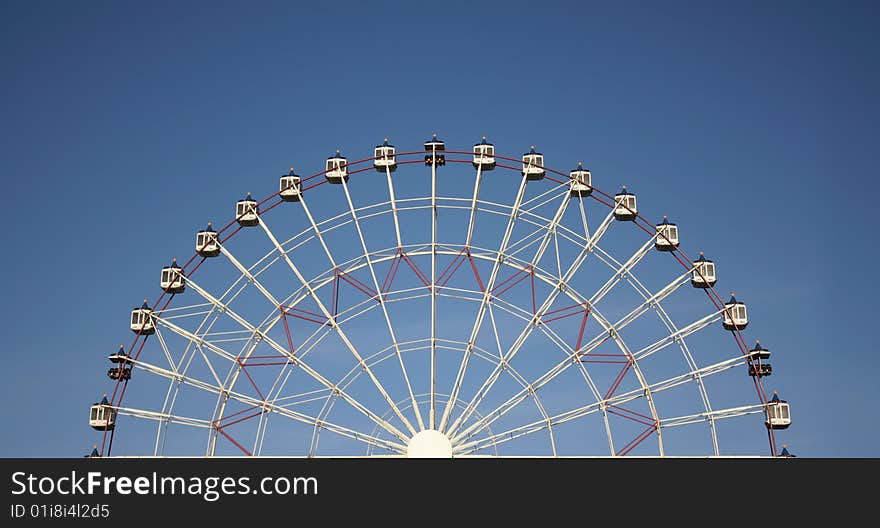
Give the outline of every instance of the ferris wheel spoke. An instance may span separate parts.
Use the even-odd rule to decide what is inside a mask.
[[[677,331],[670,334],[644,347],[633,354],[634,360],[642,360],[688,336],[696,332],[705,328],[714,322],[720,321],[724,310],[723,309],[710,314],[688,325],[681,328]]]
[[[664,419],[659,423],[660,427],[665,428],[677,427],[705,422],[713,422],[724,419],[735,418],[748,415],[764,413],[766,405],[755,404],[754,405],[742,406],[724,409],[715,410],[701,413]]]
[[[165,356],[169,366],[174,372],[179,372],[179,365],[176,364],[173,359],[169,348],[160,330],[157,328],[155,334],[158,342]]]
[[[693,266],[656,293],[653,293],[641,283],[635,273],[631,271],[627,274],[626,279],[643,299],[643,303],[616,323],[614,327],[618,332],[652,308],[670,334],[675,334],[680,330],[666,312],[661,303],[666,298],[685,284],[689,282]],[[690,370],[696,370],[697,366],[683,337],[675,340]],[[701,378],[697,375],[698,390],[706,413],[712,413],[712,408],[708,393]],[[717,435],[714,420],[710,420],[710,431],[715,456],[719,454]],[[605,254],[598,257],[610,266],[608,261],[617,262],[609,255]],[[599,247],[598,253],[603,253]]]
[[[618,332],[639,318],[653,308],[659,307],[661,302],[690,281],[690,272],[681,275],[653,294],[646,293],[644,302],[635,308],[616,322],[614,327]]]
[[[478,165],[476,172],[475,180],[471,204],[467,231],[466,236],[465,247],[469,247],[471,245],[473,232],[475,224],[477,210],[482,177],[482,165]]]
[[[555,237],[555,232],[565,212],[570,201],[568,192],[566,191],[553,217],[547,225],[540,226],[537,232],[543,233],[538,247],[529,265],[523,268],[523,270],[530,269],[532,274],[541,260],[549,244],[551,236]],[[498,338],[497,328],[495,325],[494,316],[490,303],[489,311],[497,343],[499,347],[499,357],[503,357],[503,353],[500,348],[500,342]],[[461,420],[454,421],[449,431],[455,431]],[[502,360],[498,366],[502,368],[509,368],[508,364]],[[506,256],[509,260],[513,257],[512,253],[508,252]],[[537,238],[535,241],[529,243],[526,247],[538,242]],[[559,262],[558,245],[557,248],[557,263]],[[530,324],[531,319],[527,318],[527,324]],[[558,198],[558,195],[554,195],[551,199]],[[505,258],[503,252],[500,258]],[[538,205],[545,205],[545,202]],[[467,406],[464,411],[468,411]],[[552,431],[551,433],[551,443],[552,441]],[[553,443],[554,449],[555,451],[555,443]],[[527,238],[532,235],[526,235]],[[535,314],[531,314],[533,318]]]
[[[529,396],[532,396],[535,404],[539,412],[546,421],[550,419],[536,392],[536,387],[531,384],[510,365],[503,362],[503,347],[501,346],[499,333],[495,319],[493,306],[490,304],[488,310],[498,353],[498,359],[491,362],[499,366],[511,376],[523,389],[517,394],[525,395],[515,403],[496,416],[481,415],[475,412],[477,425],[476,430],[478,431],[489,428],[494,421],[504,415],[511,409],[523,401]],[[547,427],[551,445],[551,449],[555,457],[556,454],[556,447],[552,427]],[[461,434],[455,437],[451,437],[451,442],[455,444],[466,438],[471,429],[469,428]]]
[[[588,415],[601,411],[607,406],[620,406],[645,397],[645,389],[639,388],[603,400],[595,402],[551,416],[549,420],[541,420],[510,429],[506,431],[470,442],[459,443],[456,448],[456,454],[463,455],[469,454],[494,444],[506,442],[545,429],[551,425],[556,425],[581,418]],[[747,359],[739,356],[664,380],[655,383],[648,386],[648,390],[653,393],[657,393],[671,389],[685,383],[693,382],[696,376],[707,377],[744,364]],[[722,410],[709,413],[702,413],[694,416],[707,416],[703,421],[714,417],[716,412],[721,413],[720,416],[726,416]],[[657,419],[658,423],[662,424],[663,420]],[[462,437],[455,439],[460,442]]]
[[[308,219],[312,230],[314,234],[318,239],[332,268],[330,269],[336,269],[337,265],[324,239],[322,231],[316,223],[312,215],[304,196],[301,199],[300,204]],[[280,254],[284,255],[285,259],[287,259],[287,252],[282,252],[281,245],[275,242],[275,245]]]
[[[613,276],[600,287],[588,301],[591,306],[593,306],[602,300],[621,280],[625,278],[638,263],[652,250],[654,243],[654,236],[642,246],[622,265],[616,271]]]
[[[188,340],[198,347],[204,347],[222,358],[234,363],[236,362],[236,356],[211,342],[180,326],[160,316],[156,316],[155,320],[158,327],[164,327],[170,330],[174,333]]]
[[[420,430],[424,430],[425,428],[420,409],[416,401],[409,377],[398,345],[397,340],[382,290],[377,277],[370,253],[367,247],[361,226],[346,182],[343,178],[342,185],[353,221],[361,244],[377,296],[377,300],[381,308],[392,343],[395,349],[402,374],[411,402],[412,407]],[[394,198],[390,172],[387,166],[389,189],[391,193],[391,202],[393,208]],[[400,233],[397,224],[396,210],[394,214],[398,246],[401,247]],[[414,435],[415,431],[408,421],[403,421]]]
[[[489,277],[483,292],[482,300],[478,309],[470,336],[468,340],[469,345],[463,356],[458,372],[442,415],[438,429],[442,431],[446,426],[463,382],[473,346],[478,336],[485,314],[486,307],[491,297],[500,269],[503,257],[511,237],[527,185],[528,179],[523,174],[518,191],[509,215],[505,232],[503,236]],[[478,167],[478,175],[474,195],[475,203],[479,188],[479,176],[481,172]],[[466,247],[470,247],[472,224],[469,229]]]
[[[693,381],[696,377],[703,378],[707,378],[725,371],[742,366],[747,364],[747,358],[743,356],[738,356],[724,360],[702,367],[693,369],[689,371],[673,377],[654,383],[651,387],[652,392],[660,392],[668,390]]]
[[[280,354],[287,357],[317,382],[335,391],[339,391],[340,396],[359,411],[396,437],[403,439],[407,437],[389,423],[379,419],[379,417],[354,398],[334,386],[326,379],[301,359],[295,356],[288,350],[276,342],[263,332],[252,325],[246,320],[203,289],[194,281],[190,279],[188,284],[192,289],[206,300],[214,304],[218,309],[222,309],[231,319],[246,329]],[[237,363],[237,357],[225,351],[224,355],[232,357],[232,361]],[[212,344],[211,349],[217,349],[221,348]],[[208,343],[200,339],[202,343]],[[195,340],[199,338],[194,335]]]
[[[582,224],[584,231],[584,236],[587,240],[591,238],[589,226],[584,206],[584,199],[580,197],[577,198],[578,203],[578,207]]]
[[[279,405],[275,403],[265,401],[228,389],[221,385],[215,386],[200,380],[189,377],[183,377],[172,371],[137,359],[134,364],[139,369],[173,381],[178,381],[198,389],[239,402],[256,410],[263,409],[308,425],[317,426],[347,437],[401,453],[406,449],[401,444],[379,439],[367,434],[321,419],[290,409],[288,405]],[[140,411],[139,417],[152,417],[156,420],[171,413],[159,413],[151,411]],[[213,428],[221,424],[224,419],[218,417],[211,421],[200,420],[207,424],[207,428]],[[379,419],[375,424],[380,427],[385,420]],[[342,390],[337,392],[342,397]]]
[[[385,169],[389,193],[390,205],[394,224],[397,243],[398,248],[402,246],[402,241],[400,231],[397,205],[395,197],[391,171],[389,166],[386,166]],[[345,189],[347,190],[347,183],[343,181]],[[354,209],[352,205],[352,214],[354,214]]]
[[[193,349],[197,350],[207,366],[209,371],[217,384],[218,385],[223,385],[213,365],[209,359],[202,346],[196,345]]]
[[[541,330],[551,341],[555,343],[566,357],[563,361],[543,375],[532,385],[526,387],[516,395],[453,438],[453,442],[459,442],[463,439],[470,438],[489,425],[506,414],[529,396],[537,394],[537,390],[551,381],[565,370],[574,362],[579,365],[581,373],[597,400],[608,399],[613,393],[613,388],[606,396],[600,396],[595,384],[578,358],[580,350],[576,344],[574,348],[567,344],[547,325],[539,325]],[[657,415],[650,389],[647,384],[636,362],[632,361],[631,365],[643,390],[643,394],[647,399],[653,417],[656,422]],[[606,331],[606,338],[614,336],[613,327],[595,310],[594,317]],[[516,313],[525,311],[515,306],[506,311],[526,321],[531,321],[531,316],[527,313]],[[609,445],[611,452],[615,453],[607,414],[603,408],[603,418],[608,436]],[[627,358],[632,356],[621,339],[615,338]],[[658,431],[658,442],[662,456],[663,449],[662,439]],[[536,276],[549,283],[548,279],[536,273]],[[499,298],[499,307],[503,307],[504,303]],[[573,299],[578,299],[569,292]],[[602,342],[592,344],[597,346]]]
[[[120,416],[128,416],[141,419],[145,419],[167,424],[183,425],[193,427],[211,429],[211,421],[187,417],[172,414],[127,407],[114,407]]]
[[[566,272],[560,279],[558,283],[543,300],[532,320],[526,323],[517,338],[505,354],[504,361],[508,363],[513,359],[537,326],[541,314],[546,313],[563,290],[568,290],[567,285],[602,237],[607,231],[614,219],[612,210],[582,248]],[[458,417],[453,427],[449,429],[449,434],[455,434],[456,430],[464,424],[486,396],[500,376],[500,368],[496,367]],[[546,248],[546,243],[541,245]]]
[[[437,292],[436,288],[437,276],[437,255],[438,217],[437,194],[437,165],[435,152],[431,167],[431,278],[431,284],[430,359],[429,375],[430,379],[429,396],[429,428],[433,430],[436,426],[436,367],[437,345]]]
[[[335,318],[327,309],[325,305],[312,287],[292,261],[287,253],[283,251],[277,239],[263,219],[259,217],[259,224],[300,283],[308,292],[328,322],[336,331],[345,346],[366,372],[374,385],[389,406],[394,410],[396,415],[412,434],[415,434],[415,430],[399,408],[350,340]],[[395,436],[402,439],[407,437],[389,423],[382,421],[382,427]],[[370,411],[371,418],[375,420],[379,417]],[[359,407],[365,408],[358,403]]]
[[[514,257],[522,253],[527,249],[537,244],[540,244],[542,238],[547,229],[547,225],[543,225],[537,227],[532,231],[508,246],[506,253],[509,256]]]
[[[567,201],[570,195],[567,182],[562,184],[558,184],[528,200],[522,201],[521,210],[524,214],[531,214],[538,216],[536,211],[548,204],[560,199]],[[563,189],[562,193],[559,189]]]
[[[614,323],[603,327],[602,331],[580,347],[577,351],[580,356],[586,356],[607,340],[612,338],[647,312],[653,307],[662,308],[659,303],[689,281],[689,274],[684,274],[663,287],[656,294],[643,293],[645,301],[640,305]],[[674,329],[671,335],[677,335],[682,329]],[[683,339],[688,333],[675,340],[683,343]],[[697,322],[702,326],[702,322]]]
[[[271,294],[252,272],[239,262],[231,252],[224,245],[220,245],[220,249],[222,253],[245,278],[256,287],[259,292],[271,303],[273,307],[277,308],[280,304],[276,298]]]
[[[614,382],[602,398],[608,399],[616,392],[628,371],[631,370],[640,386],[647,403],[654,425],[659,421],[659,415],[654,402],[653,394],[639,363],[639,358],[636,358],[620,334],[602,315],[595,307],[591,311],[594,318],[609,334],[626,359],[626,361]],[[650,432],[645,432],[640,438],[639,443],[648,437],[652,433],[656,433],[660,457],[664,455],[664,446],[661,428],[654,427]],[[630,450],[636,444],[629,444],[626,451]]]
[[[577,352],[550,328],[546,325],[542,325],[538,328],[555,344],[564,355],[564,359],[530,383],[524,381],[522,390],[517,393],[488,413],[483,414],[482,418],[474,422],[452,438],[453,443],[469,439],[494,423],[531,396],[538,400],[537,394],[540,389],[555,379],[573,365],[577,363]],[[597,402],[602,399],[598,389],[589,374],[581,367],[585,380]],[[512,368],[509,364],[506,368]]]

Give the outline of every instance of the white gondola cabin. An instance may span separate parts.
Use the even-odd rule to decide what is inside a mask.
[[[723,327],[728,330],[742,330],[748,325],[747,310],[745,304],[736,300],[735,295],[731,294],[730,300],[724,305],[723,321]]]
[[[629,221],[634,220],[637,216],[637,203],[635,195],[627,191],[627,187],[624,185],[620,193],[616,194],[614,198],[615,206],[613,213],[615,219],[621,221]]]
[[[148,305],[145,298],[143,305],[132,310],[131,315],[131,322],[130,327],[133,332],[140,335],[151,335],[155,333],[155,326],[153,318],[153,311]]]
[[[425,165],[429,166],[435,164],[438,166],[445,166],[445,143],[438,139],[436,132],[432,137],[432,139],[424,143],[425,157]]]
[[[177,263],[174,258],[170,266],[163,267],[161,271],[160,286],[164,291],[176,294],[181,293],[185,290],[185,280],[182,268]]]
[[[772,368],[769,362],[770,352],[768,349],[762,347],[759,341],[756,341],[755,347],[749,351],[749,359],[748,372],[749,376],[758,378],[771,375],[772,373]]]
[[[487,142],[486,136],[483,136],[481,142],[474,145],[473,150],[473,159],[472,163],[474,167],[485,171],[494,169],[496,164],[495,159],[495,149],[493,144]]]
[[[592,190],[591,174],[589,170],[583,168],[582,162],[578,162],[577,168],[569,172],[570,182],[570,192],[571,196],[586,197],[591,194]]]
[[[655,248],[660,251],[674,251],[680,244],[678,228],[676,224],[668,222],[668,218],[664,215],[662,223],[656,225],[657,236],[655,238]]]
[[[786,401],[779,399],[777,391],[774,391],[773,398],[767,403],[766,412],[765,424],[768,428],[776,430],[788,428],[791,424],[791,419],[790,406]]]
[[[246,197],[236,203],[236,219],[240,226],[245,227],[250,227],[259,225],[259,210],[257,201],[252,197],[250,192],[248,192]]]
[[[544,178],[545,174],[544,163],[544,159],[542,154],[535,151],[535,147],[531,146],[529,152],[523,155],[522,160],[522,169],[521,173],[529,180],[540,180]]]
[[[203,257],[215,257],[219,255],[221,251],[219,241],[218,233],[212,228],[212,224],[209,222],[206,229],[197,232],[195,249],[198,254]]]
[[[388,138],[385,138],[382,145],[377,145],[374,149],[374,156],[373,165],[377,172],[385,173],[386,172],[394,172],[397,167],[395,147],[388,143]]]
[[[295,168],[291,167],[289,173],[285,174],[280,177],[280,183],[279,196],[286,202],[295,202],[300,201],[301,195],[301,178],[293,172]]]
[[[716,275],[716,268],[714,262],[705,258],[702,252],[700,252],[700,258],[693,262],[693,266],[691,281],[693,287],[700,288],[710,288],[717,282]]]
[[[326,169],[325,176],[328,182],[332,184],[341,184],[348,181],[347,163],[347,159],[341,155],[339,150],[337,150],[335,156],[329,157],[326,161]]]
[[[93,429],[102,431],[106,430],[109,431],[114,429],[116,419],[117,411],[111,407],[105,394],[101,401],[91,406],[89,416],[89,424]]]

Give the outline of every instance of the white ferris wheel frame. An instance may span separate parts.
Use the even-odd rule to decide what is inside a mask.
[[[721,456],[715,424],[719,420],[767,412],[761,378],[754,379],[759,403],[713,410],[703,379],[749,363],[741,330],[733,331],[741,355],[699,368],[684,338],[721,321],[726,309],[712,287],[707,289],[715,309],[683,326],[677,326],[660,303],[690,281],[693,265],[656,292],[646,288],[633,268],[653,249],[659,230],[623,262],[615,258],[598,244],[614,223],[614,205],[598,198],[610,211],[594,230],[588,224],[584,204],[586,197],[571,195],[567,175],[546,167],[547,172],[566,177],[551,188],[524,202],[528,178],[523,173],[513,205],[480,200],[483,166],[477,164],[471,199],[437,195],[437,152],[432,153],[430,197],[396,199],[391,168],[384,166],[389,200],[355,207],[346,177],[340,183],[349,210],[317,222],[302,191],[299,202],[310,225],[281,242],[267,224],[264,210],[258,216],[259,226],[272,248],[251,266],[245,266],[224,244],[240,227],[221,240],[220,252],[240,275],[218,296],[201,287],[192,275],[205,259],[185,274],[186,286],[204,302],[169,309],[172,293],[162,308],[154,308],[155,336],[168,364],[167,368],[138,358],[148,336],[138,335],[131,347],[131,367],[170,381],[161,412],[122,406],[127,381],[118,380],[111,405],[119,414],[158,422],[153,456],[161,455],[170,423],[208,429],[206,456],[214,456],[223,421],[237,416],[224,414],[230,400],[251,407],[259,423],[251,450],[235,443],[246,455],[260,454],[272,414],[314,427],[308,456],[318,456],[319,437],[324,430],[364,443],[367,455],[377,450],[405,456],[408,438],[426,429],[438,429],[448,436],[454,447],[454,456],[472,456],[523,436],[547,430],[551,456],[558,457],[553,426],[599,412],[604,423],[610,456],[624,455],[636,445],[616,446],[608,414],[632,413],[626,417],[647,424],[649,433],[636,441],[655,436],[659,455],[664,456],[663,429],[708,422],[714,456]],[[620,394],[601,393],[580,358],[610,340],[628,360],[640,388]],[[574,348],[542,321],[560,294],[589,309],[589,314],[604,331]],[[542,405],[538,391],[574,365],[596,401],[551,416]],[[259,344],[265,344],[287,360],[270,389],[258,399],[233,389]],[[422,287],[384,291],[375,265],[399,258],[401,254],[411,258],[431,256],[430,283]],[[491,272],[478,291],[438,284],[437,256],[459,257],[466,249],[469,258],[491,262]],[[532,312],[492,294],[502,268],[507,266],[547,285],[551,291]],[[340,269],[343,274],[367,269],[376,295],[337,312],[329,310],[317,292],[332,286]],[[437,299],[443,296],[480,303],[467,342],[437,337]],[[317,303],[323,323],[297,345],[297,353],[267,335],[306,297]],[[530,383],[510,363],[536,329],[557,346],[561,361]],[[431,298],[429,338],[399,342],[387,305],[420,298]],[[344,323],[375,309],[381,310],[392,345],[364,357],[345,333]],[[357,363],[339,380],[329,380],[308,365],[308,354],[333,332]],[[692,381],[698,385],[703,412],[661,419],[652,395]],[[647,383],[638,362],[670,346],[678,347],[690,370],[659,382]],[[217,395],[217,403],[211,421],[174,414],[174,407],[183,384]],[[619,331],[653,310],[669,334],[650,345],[631,351]],[[607,320],[596,305],[621,282],[627,282],[644,301],[616,322]],[[568,283],[591,255],[614,273],[596,292],[584,296]],[[398,212],[431,209],[431,242],[405,243],[401,234]],[[438,241],[438,211],[444,209],[468,211],[469,219],[464,245]],[[397,246],[374,250],[367,247],[362,220],[382,215],[392,215]],[[497,215],[506,219],[506,228],[497,249],[472,246],[477,213]],[[277,299],[261,282],[258,275],[281,260],[300,285],[288,298]],[[232,302],[248,287],[254,287],[272,307],[264,320],[255,325],[234,311]],[[308,279],[289,256],[294,250],[317,239],[330,268]],[[323,238],[343,226],[355,227],[362,254],[339,262]],[[417,394],[411,385],[402,356],[428,350],[431,368],[429,392]],[[372,370],[377,363],[397,359],[409,397],[395,401]],[[492,434],[491,426],[516,406],[531,398],[543,419]],[[438,392],[435,368],[438,350],[460,352],[462,357],[454,383],[448,391]],[[489,362],[494,370],[470,401],[458,397],[471,358]],[[481,414],[476,410],[502,374],[512,377],[523,389],[497,407]],[[389,407],[381,416],[346,391],[358,377],[367,376]],[[370,434],[328,420],[334,405],[341,400],[374,424]],[[524,323],[512,346],[502,348],[495,319],[496,309]],[[325,388],[281,397],[292,368],[298,368]],[[186,375],[197,353],[209,367],[214,384]],[[495,336],[497,351],[477,347],[477,337],[487,318]],[[176,362],[162,332],[170,332],[188,341],[180,361]],[[582,249],[567,268],[561,264],[559,237]],[[560,222],[572,201],[577,203],[583,234]],[[240,332],[210,333],[221,314],[241,325]],[[222,380],[212,365],[209,354],[239,365]],[[639,415],[620,406],[644,397],[651,415]],[[297,405],[324,400],[317,417],[296,411]],[[538,265],[550,247],[555,250],[556,270],[544,270]],[[174,319],[203,316],[195,332],[182,328]],[[540,215],[535,210],[555,201],[559,202],[553,218]],[[517,222],[535,228],[517,240],[511,240]],[[220,343],[246,342],[237,354]],[[427,154],[421,151],[395,154],[400,165],[422,161],[399,161],[402,156]],[[347,169],[377,158],[367,158],[346,164]],[[772,430],[767,429],[772,454],[776,454]],[[402,429],[388,421],[392,414],[404,425]],[[472,153],[446,150],[444,156]],[[303,179],[302,183],[323,175],[323,171]],[[593,193],[612,198],[591,185]],[[535,248],[531,258],[523,256],[529,248]],[[369,165],[348,174],[374,169]],[[499,169],[520,170],[500,163]],[[519,161],[496,154],[498,160]],[[260,203],[279,197],[277,192]]]

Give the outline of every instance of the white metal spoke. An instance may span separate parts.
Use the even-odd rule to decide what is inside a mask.
[[[437,253],[437,231],[438,219],[437,196],[437,173],[436,152],[432,154],[434,158],[431,167],[431,211],[432,223],[431,246],[431,313],[430,330],[431,334],[430,365],[430,392],[429,426],[432,430],[436,428],[436,363],[437,345],[436,340],[437,304],[436,275]]]
[[[464,246],[468,248],[471,244],[475,222],[482,176],[482,165],[480,164],[477,168],[472,199],[471,203],[468,227]]]
[[[528,179],[523,174],[519,189],[509,216],[506,229],[504,234],[490,275],[486,283],[482,301],[478,309],[473,327],[468,341],[470,345],[469,350],[465,352],[443,413],[438,429],[444,430],[464,379],[470,357],[470,351],[478,336],[485,314],[485,310],[491,296],[500,269],[501,263],[519,213],[519,208],[526,190]],[[470,227],[466,247],[470,246]],[[478,187],[475,191],[475,199],[478,191]]]
[[[416,400],[403,359],[398,347],[397,340],[391,320],[372,261],[354,205],[346,182],[343,178],[342,185],[346,198],[364,254],[365,259],[373,282],[378,302],[381,308],[392,343],[395,348],[403,377],[420,430],[424,430],[424,424],[419,407]],[[401,418],[412,434],[417,433],[407,419]],[[398,232],[398,248],[401,245]],[[390,171],[388,175],[390,185]]]
[[[279,308],[280,304],[276,298],[263,286],[256,276],[252,274],[250,270],[240,263],[228,249],[222,244],[220,248],[223,254],[244,277],[257,288],[258,291],[271,303],[274,308]]]
[[[550,424],[555,425],[578,419],[600,411],[609,405],[620,406],[641,398],[645,397],[645,389],[640,388],[599,402],[595,402],[551,416],[549,421],[542,420],[529,423],[488,437],[456,446],[456,453],[460,455],[468,454],[483,449],[486,445],[505,442],[546,429]],[[698,376],[705,377],[722,372],[741,364],[746,360],[742,357],[737,357],[649,385],[648,390],[653,393],[665,391],[685,383],[692,382]],[[705,420],[715,413],[703,413],[694,416],[706,416]],[[658,424],[663,421],[658,419]]]
[[[533,320],[526,324],[504,357],[504,361],[508,363],[513,359],[531,334],[537,325],[539,315],[548,311],[562,291],[566,289],[568,283],[589,255],[591,251],[611,225],[614,217],[611,211],[581,250],[564,275],[546,297],[538,309]],[[450,427],[449,434],[454,435],[459,427],[464,424],[500,376],[500,369],[496,367],[456,421],[454,427]]]
[[[577,199],[579,207],[580,216],[584,230],[584,237],[587,239],[591,238],[589,226],[584,206],[584,202],[583,198],[579,197]]]
[[[155,335],[165,356],[169,366],[169,368],[173,369],[175,372],[179,372],[179,367],[174,361],[169,348],[168,348],[167,344],[158,327],[156,329]]]
[[[621,279],[625,278],[630,272],[651,250],[654,244],[654,238],[652,237],[631,256],[615,273],[589,300],[591,306],[596,304],[600,301],[619,283]]]
[[[484,418],[466,428],[460,433],[453,437],[453,442],[472,436],[495,421],[503,416],[530,395],[557,377],[577,360],[577,356],[587,354],[609,338],[614,339],[627,357],[633,357],[619,337],[618,332],[621,328],[609,324],[594,307],[592,311],[593,316],[603,328],[604,332],[585,347],[575,350],[566,346],[564,342],[544,325],[540,326],[543,332],[554,341],[567,356],[566,358],[537,379],[535,383],[526,390],[521,391],[515,395],[491,412],[484,414]],[[652,415],[656,421],[657,417],[650,390],[639,369],[637,362],[633,361],[632,366],[636,375],[644,390],[650,406]],[[680,278],[662,289],[660,293],[650,298],[657,302],[659,297],[668,295],[679,285]],[[585,376],[598,401],[599,396],[587,373],[583,371]],[[613,453],[613,444],[610,444]],[[648,300],[645,305],[652,301]]]
[[[689,282],[690,278],[690,272],[681,275],[665,286],[657,292],[649,297],[640,305],[634,309],[615,323],[614,327],[618,332],[630,324],[652,308],[656,306],[670,295]]]
[[[681,328],[676,332],[670,334],[651,344],[646,346],[633,354],[634,361],[641,360],[686,337],[720,320],[723,309],[708,315],[701,319]]]
[[[764,413],[765,405],[756,404],[754,405],[742,406],[725,409],[716,410],[690,415],[664,419],[660,423],[660,427],[667,428],[688,425],[696,423],[714,421],[725,419],[734,418],[746,415]]]
[[[141,419],[151,420],[163,423],[169,423],[201,428],[211,428],[210,421],[198,419],[165,413],[127,407],[114,407],[120,416],[129,416]]]
[[[216,386],[191,377],[183,377],[173,371],[142,361],[138,360],[133,362],[136,368],[167,379],[181,382],[192,387],[206,391],[224,398],[233,400],[256,409],[264,409],[275,412],[281,415],[309,425],[319,425],[347,437],[359,440],[373,439],[378,447],[394,446],[396,450],[403,450],[403,445],[392,442],[374,439],[369,435],[356,431],[292,410],[287,406],[280,406],[276,404],[260,400],[226,388],[222,385]],[[382,423],[388,423],[377,416],[378,420],[372,420],[377,426],[382,427]],[[345,393],[337,388],[333,392],[341,396]],[[216,423],[223,420],[218,417],[212,423]],[[159,415],[169,413],[153,413]],[[398,438],[405,441],[405,437]],[[211,421],[207,421],[210,427]]]
[[[260,341],[264,342],[280,354],[288,358],[314,379],[326,387],[338,391],[341,396],[354,407],[370,419],[377,422],[384,429],[393,435],[404,440],[406,436],[389,423],[379,420],[377,415],[368,409],[355,399],[341,391],[299,358],[293,355],[284,347],[278,344],[267,335],[252,325],[230,308],[215,298],[191,279],[187,283],[192,289],[206,300],[212,303],[226,314],[234,321],[251,332],[253,332],[254,337],[258,337]],[[213,349],[220,348],[215,345],[208,345]],[[369,368],[361,361],[364,367]],[[237,361],[234,356],[232,361]],[[226,355],[231,356],[227,351]]]
[[[402,246],[402,241],[400,231],[397,207],[392,179],[392,174],[388,165],[385,168],[389,192],[390,202],[396,237],[398,247]],[[346,189],[347,189],[347,183],[343,182]],[[352,205],[352,214],[354,214],[354,208]]]
[[[261,217],[260,224],[267,236],[274,245],[298,280],[307,291],[319,308],[321,312],[327,319],[329,324],[334,328],[346,347],[364,369],[373,383],[388,405],[395,409],[395,414],[414,435],[415,430],[397,406],[386,390],[372,371],[349,339],[344,331],[319,297],[286,252],[283,251],[277,239]],[[406,437],[390,424],[385,422],[382,427],[401,439]],[[378,418],[371,412],[371,416]]]
[[[321,230],[315,222],[314,218],[311,213],[306,200],[304,196],[301,199],[300,204],[308,219],[312,230],[319,241],[330,263],[332,269],[336,269],[337,265],[323,237]],[[278,252],[287,260],[287,253],[281,249],[282,245],[273,240]]]

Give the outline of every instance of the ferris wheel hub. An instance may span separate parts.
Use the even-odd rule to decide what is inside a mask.
[[[406,455],[409,458],[452,458],[452,444],[448,437],[440,431],[430,429],[426,429],[413,436],[408,443]]]

